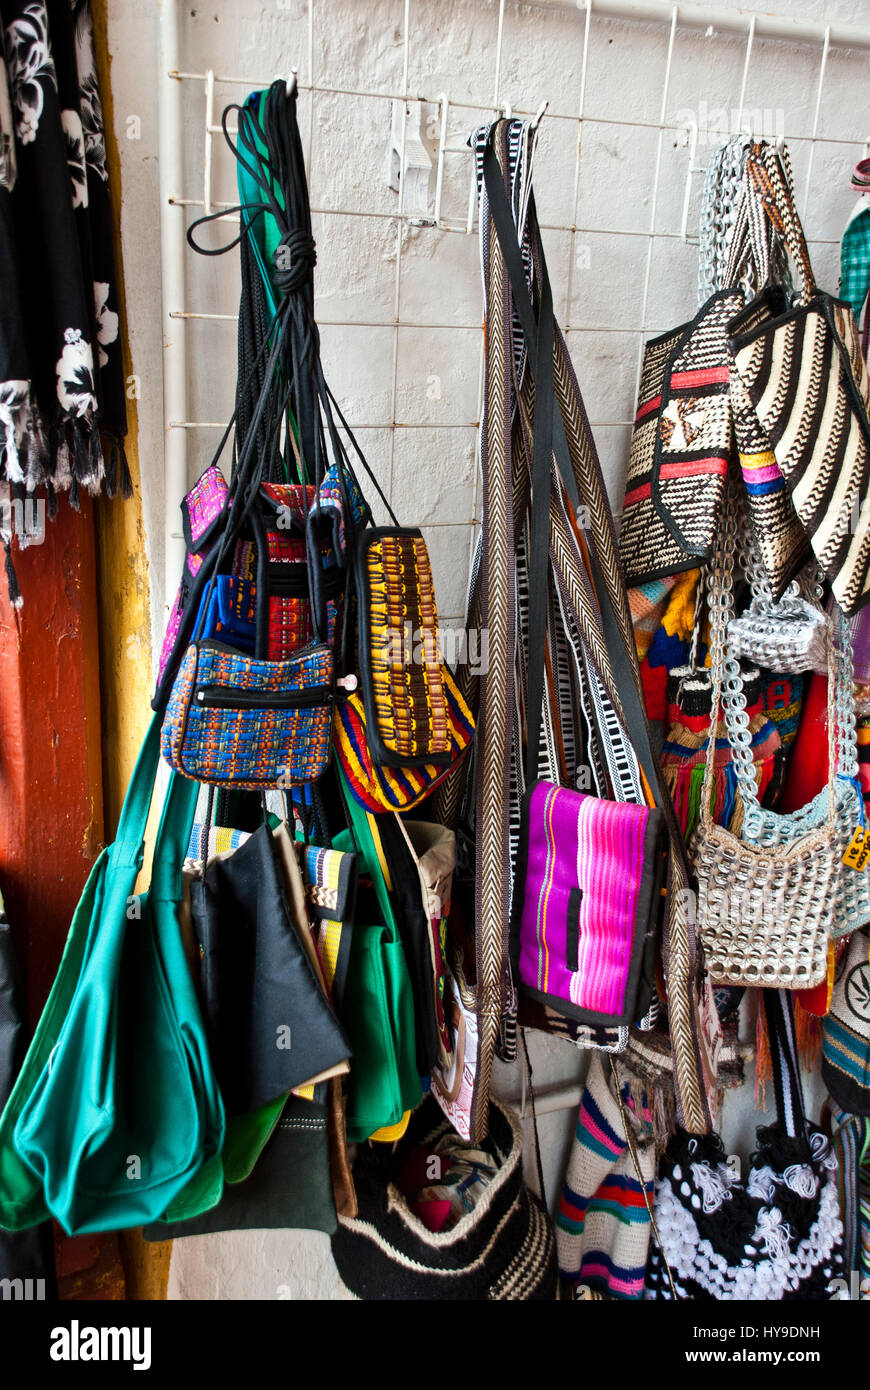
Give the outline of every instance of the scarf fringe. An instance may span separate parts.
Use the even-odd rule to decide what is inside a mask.
[[[16,612],[23,607],[23,598],[12,558],[10,541],[6,538],[3,543],[5,551],[5,568],[8,594],[10,605]]]
[[[0,480],[13,484],[23,484],[28,492],[34,492],[46,476],[50,452],[48,440],[40,412],[33,397],[29,382],[27,391],[17,407],[10,406],[10,418],[0,421]],[[16,418],[12,418],[11,412],[14,408]]]
[[[135,494],[125,450],[123,437],[116,435],[107,436],[108,456],[105,467],[106,486],[107,494],[110,498],[114,498],[119,490],[123,499],[129,499]]]

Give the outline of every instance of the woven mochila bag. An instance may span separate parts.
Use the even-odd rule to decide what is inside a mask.
[[[628,584],[633,587],[689,569],[709,558],[722,505],[732,433],[728,392],[727,325],[744,303],[741,290],[732,288],[716,292],[693,320],[646,344],[630,454],[619,544]]]
[[[747,170],[767,215],[786,243],[801,277],[798,301],[793,308],[783,304],[781,292],[767,290],[729,325],[729,342],[736,371],[767,437],[814,551],[844,612],[850,616],[870,598],[870,424],[868,418],[870,383],[852,310],[849,305],[817,289],[804,235],[781,157],[771,146],[754,146],[747,160]]]
[[[727,469],[733,443],[728,330],[731,319],[744,308],[749,287],[765,283],[771,263],[777,261],[774,237],[759,208],[752,211],[743,190],[743,169],[749,142],[737,136],[716,151],[708,171],[700,214],[699,309],[694,319],[646,343],[628,466],[619,545],[628,584],[632,588],[691,569],[710,558],[724,501]]]
[[[763,999],[770,1034],[776,1096],[776,1122],[759,1128],[745,1186],[726,1162],[725,1148],[717,1134],[699,1138],[677,1133],[659,1168],[653,1223],[655,1237],[646,1274],[646,1299],[789,1301],[830,1299],[843,1281],[843,1229],[838,1200],[836,1158],[829,1138],[805,1117],[791,999],[786,991],[764,990]]]
[[[522,1170],[522,1131],[516,1115],[494,1099],[489,1104],[488,1136],[476,1149],[456,1138],[449,1122],[430,1097],[412,1115],[407,1131],[396,1146],[377,1145],[358,1148],[353,1170],[358,1202],[357,1218],[340,1218],[338,1231],[332,1236],[332,1253],[340,1276],[351,1293],[362,1300],[548,1301],[557,1299],[556,1247],[552,1222],[542,1202],[524,1182]],[[461,1157],[466,1154],[463,1181],[469,1188],[465,1213],[449,1228],[433,1231],[421,1218],[421,1206],[401,1190],[411,1165],[431,1183],[438,1184],[451,1154]],[[484,1191],[475,1199],[475,1165],[491,1173]]]
[[[702,796],[701,820],[690,845],[689,854],[698,882],[698,924],[710,977],[714,983],[804,989],[819,983],[827,973],[827,944],[833,923],[833,906],[841,872],[842,850],[837,832],[834,668],[829,646],[829,775],[823,816],[775,817],[780,832],[776,840],[763,833],[756,844],[715,823],[710,809],[713,780],[713,738],[709,741]],[[714,559],[710,590],[713,697],[711,727],[716,728],[722,704],[744,807],[743,836],[747,837],[747,825],[773,815],[760,809],[753,769],[740,664],[726,653],[725,636],[731,613],[734,552],[736,548],[735,497],[732,485]]]

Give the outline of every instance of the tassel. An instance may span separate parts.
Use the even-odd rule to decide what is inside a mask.
[[[52,521],[56,518],[58,507],[57,493],[50,479],[46,479],[47,518]]]
[[[27,436],[27,452],[25,474],[27,492],[36,492],[47,478],[49,457],[48,446],[40,415],[33,406]]]
[[[703,765],[692,769],[688,781],[688,790],[686,823],[685,832],[687,837],[691,835],[697,827],[701,818],[702,804],[702,795],[705,769]]]
[[[740,828],[737,824],[738,816],[738,805],[736,776],[733,763],[729,762],[725,769],[720,816],[716,818],[720,824],[728,827],[733,834],[739,836]],[[742,801],[739,806],[739,821],[742,826]]]
[[[119,436],[115,441],[119,457],[119,478],[121,495],[125,499],[131,499],[134,494],[134,488],[125,451],[123,438]]]
[[[9,602],[15,612],[23,607],[23,598],[12,558],[10,542],[7,538],[4,542],[5,554],[5,567]]]
[[[99,493],[104,472],[104,463],[101,437],[98,425],[94,420],[88,430],[88,439],[90,466],[88,480],[88,488],[94,496]]]
[[[800,1004],[800,990],[792,995],[797,1005],[794,1011],[796,1045],[800,1067],[810,1075],[818,1070],[821,1053],[823,1025],[822,1019],[803,1009]],[[759,1006],[756,1024],[756,1059],[755,1104],[758,1109],[766,1108],[765,1091],[766,1083],[773,1078],[773,1067],[767,1030],[765,1010]]]
[[[20,483],[24,481],[24,473],[21,462],[19,449],[15,436],[14,426],[10,424],[7,430],[2,452],[3,462],[3,474],[6,480],[12,483]]]
[[[797,1006],[795,1010],[795,1033],[797,1049],[801,1064],[804,1070],[809,1073],[818,1071],[820,1063],[823,1027],[822,1018],[801,1007],[800,991],[795,996]]]
[[[72,482],[86,482],[90,472],[90,457],[88,444],[83,436],[83,426],[77,421],[70,423],[71,445],[70,451],[71,459]]]
[[[105,468],[106,490],[109,499],[114,498],[117,490],[118,466],[118,453],[117,440],[111,436],[108,441],[108,456]]]
[[[756,1021],[756,1070],[754,1094],[754,1101],[756,1108],[762,1110],[766,1108],[766,1085],[773,1077],[773,1066],[767,1029],[765,1009],[761,1005],[761,995],[758,991],[759,1004]]]

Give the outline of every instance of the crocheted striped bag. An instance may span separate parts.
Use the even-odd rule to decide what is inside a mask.
[[[544,1206],[522,1179],[522,1131],[517,1117],[496,1099],[489,1103],[488,1138],[478,1144],[494,1160],[498,1170],[474,1205],[450,1229],[434,1232],[423,1223],[396,1182],[407,1157],[418,1147],[434,1155],[440,1141],[452,1128],[431,1096],[414,1112],[406,1132],[395,1147],[384,1145],[359,1146],[353,1169],[359,1208],[357,1219],[341,1218],[332,1242],[332,1254],[344,1284],[353,1295],[362,1300],[407,1300],[544,1301],[557,1299],[556,1251],[552,1223]]]
[[[852,310],[847,304],[817,289],[805,238],[781,158],[773,147],[754,145],[747,159],[747,174],[757,190],[767,216],[784,241],[800,274],[800,292],[795,307],[783,306],[780,293],[767,290],[729,325],[729,342],[736,372],[772,445],[775,462],[784,477],[796,511],[843,612],[850,616],[870,599],[870,543],[866,523],[870,485],[870,383]]]

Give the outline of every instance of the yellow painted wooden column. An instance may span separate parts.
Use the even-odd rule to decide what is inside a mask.
[[[130,500],[99,498],[96,509],[103,749],[104,808],[107,840],[114,831],[130,775],[151,716],[151,644],[149,578],[141,496],[141,475],[138,451],[136,398],[127,400],[128,426],[126,452],[135,494]],[[126,325],[122,250],[120,236],[121,174],[119,154],[114,132],[111,61],[107,45],[107,0],[92,0],[96,57],[106,133],[106,144],[114,223],[114,238],[122,323]],[[172,1242],[148,1244],[136,1229],[120,1234],[128,1299],[165,1299]],[[125,378],[135,373],[126,332],[123,345]]]

